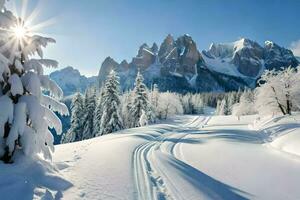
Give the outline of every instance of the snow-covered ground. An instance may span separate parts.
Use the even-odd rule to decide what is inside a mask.
[[[165,123],[133,129],[124,130],[117,133],[80,142],[69,144],[57,145],[53,160],[55,168],[41,161],[35,166],[32,161],[19,158],[14,165],[0,164],[0,189],[1,199],[39,199],[44,196],[48,199],[108,199],[155,199],[159,200],[170,199],[184,199],[188,200],[213,199],[300,199],[300,153],[299,122],[300,116],[296,115],[291,117],[280,117],[253,123],[257,116],[244,116],[239,120],[232,116],[178,116]]]

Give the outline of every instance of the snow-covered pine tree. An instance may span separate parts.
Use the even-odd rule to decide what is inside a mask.
[[[157,84],[154,84],[152,90],[150,94],[150,102],[152,106],[154,113],[155,119],[158,115],[158,113],[159,95],[160,95],[159,90]]]
[[[227,113],[226,108],[227,110],[226,104],[226,100],[224,97],[222,100],[218,100],[217,102],[217,106],[215,114],[218,115],[226,115],[226,111]]]
[[[57,67],[57,61],[43,58],[43,52],[42,48],[47,46],[48,43],[55,43],[54,39],[40,36],[28,32],[21,18],[17,18],[13,13],[4,8],[4,3],[2,3],[0,9],[0,31],[1,35],[0,40],[0,46],[1,50],[0,55],[0,158],[3,162],[8,163],[13,161],[13,157],[16,153],[21,152],[28,156],[43,155],[45,159],[51,158],[51,153],[54,149],[53,142],[53,137],[48,128],[50,127],[56,129],[57,133],[61,133],[62,129],[61,122],[54,113],[55,111],[63,115],[69,114],[66,106],[58,101],[63,95],[62,91],[56,83],[49,79],[49,77],[43,74],[44,67]],[[42,91],[48,91],[49,95],[45,95]],[[40,58],[31,58],[37,54]]]
[[[83,124],[84,124],[83,129],[82,140],[89,139],[95,137],[93,134],[94,132],[94,114],[96,107],[96,89],[94,88],[90,88],[86,91],[85,98],[85,107],[84,111],[85,113]]]
[[[101,120],[103,113],[103,104],[104,88],[102,87],[101,86],[99,94],[100,92],[100,94],[98,98],[96,107],[94,115],[94,128],[93,132],[94,131],[93,135],[96,136],[100,131],[101,124]]]
[[[128,91],[123,94],[121,98],[121,114],[124,128],[131,128],[132,122],[131,124],[130,111],[132,104],[132,91]]]
[[[130,111],[131,115],[132,127],[139,127],[140,125],[139,121],[141,117],[143,109],[145,112],[149,122],[152,122],[154,119],[154,115],[152,107],[148,98],[148,93],[146,85],[143,83],[144,79],[141,73],[138,70],[137,76],[135,82],[135,87],[133,93],[133,100],[132,105]]]
[[[189,93],[186,94],[181,96],[181,101],[183,108],[185,114],[192,114],[194,109],[193,107],[192,100],[192,95]]]
[[[68,143],[76,141],[80,141],[82,139],[83,125],[83,120],[82,120],[84,115],[83,104],[83,99],[82,95],[78,92],[79,93],[76,93],[72,100],[71,107],[71,126],[67,133],[63,136],[61,142],[64,143]]]
[[[202,96],[199,94],[193,94],[191,99],[193,107],[193,113],[190,114],[204,114],[204,108]]]
[[[240,116],[247,115],[256,114],[257,111],[255,110],[254,101],[254,93],[249,89],[245,89],[243,93],[242,93],[239,101],[237,102],[240,102],[233,105],[232,114],[238,117],[239,120]]]
[[[144,126],[148,125],[148,118],[144,110],[142,110],[142,114],[139,120],[139,122],[140,126]]]
[[[101,122],[99,135],[102,135],[114,132],[123,129],[123,125],[122,120],[120,114],[120,109],[119,88],[119,78],[114,70],[112,70],[108,76],[105,85],[102,104],[103,106],[103,113],[101,118]]]

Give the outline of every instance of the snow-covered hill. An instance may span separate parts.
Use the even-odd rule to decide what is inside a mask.
[[[120,132],[80,142],[69,144],[57,145],[54,157],[54,168],[40,160],[37,164],[27,159],[16,159],[16,163],[9,165],[0,164],[0,187],[1,199],[55,199],[127,199],[186,199],[190,200],[207,199],[279,199],[292,200],[300,198],[299,186],[300,182],[300,141],[298,136],[300,131],[299,121],[300,115],[295,115],[291,117],[282,117],[271,119],[264,119],[252,124],[257,116],[243,116],[239,122],[234,116],[178,116],[165,123],[138,128],[124,130]]]

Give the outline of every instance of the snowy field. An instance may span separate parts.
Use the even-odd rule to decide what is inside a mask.
[[[54,168],[41,160],[38,165],[34,165],[32,160],[17,159],[13,166],[0,164],[0,189],[1,199],[104,199],[155,199],[159,200],[170,199],[186,200],[211,199],[279,199],[291,200],[300,199],[300,136],[300,115],[295,115],[291,117],[281,117],[253,122],[257,116],[245,116],[239,121],[234,116],[178,116],[165,123],[133,129],[124,130],[118,133],[79,142],[68,144],[58,145],[53,156]]]

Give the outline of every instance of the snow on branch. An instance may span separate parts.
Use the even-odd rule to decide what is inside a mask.
[[[57,112],[62,115],[69,115],[69,112],[67,106],[64,104],[49,96],[43,95],[42,96],[41,101],[42,105],[43,105],[51,110],[55,112]]]
[[[54,128],[56,130],[57,134],[61,134],[62,132],[62,125],[60,120],[54,112],[50,110],[45,107],[44,112],[45,110],[45,117],[44,117],[46,121],[47,121],[50,128]]]
[[[28,60],[28,56],[33,55],[36,53],[42,58],[43,58],[43,52],[41,47],[46,47],[48,43],[53,43],[57,42],[52,38],[49,38],[36,35],[35,35],[30,38],[30,42],[22,49],[22,51],[25,55],[25,56]]]
[[[14,107],[12,101],[8,96],[5,95],[0,97],[1,112],[0,113],[0,137],[2,138],[4,135],[4,128],[6,123],[9,122],[7,123],[11,124],[13,120],[13,113]]]
[[[58,86],[56,82],[55,82],[48,78],[50,77],[44,75],[40,75],[39,78],[42,88],[46,91],[49,91],[51,96],[56,98],[61,99],[63,97],[63,93],[62,89]]]
[[[43,66],[50,68],[57,68],[58,64],[58,62],[54,60],[48,59],[30,59],[24,63],[24,67],[26,71],[30,71],[32,70],[38,74],[39,75],[43,75]]]

